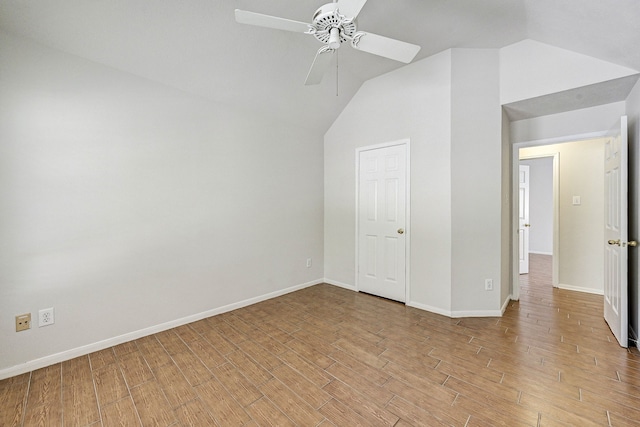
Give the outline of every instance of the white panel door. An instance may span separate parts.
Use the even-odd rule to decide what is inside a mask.
[[[359,172],[358,183],[358,290],[405,303],[406,295],[406,257],[406,243],[407,161],[406,145],[396,145],[359,152],[358,165]]]
[[[518,230],[519,236],[519,274],[528,274],[529,270],[529,236],[530,232],[529,205],[529,183],[530,167],[527,165],[519,165],[519,226]]]
[[[627,262],[628,249],[627,234],[627,176],[627,117],[623,116],[617,126],[611,133],[605,144],[605,210],[604,239],[605,253],[604,314],[605,320],[622,347],[628,347],[628,313]]]

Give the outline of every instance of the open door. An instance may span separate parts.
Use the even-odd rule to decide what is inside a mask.
[[[627,117],[623,116],[614,129],[610,133],[605,144],[605,213],[604,236],[605,255],[604,276],[604,317],[621,346],[626,348],[628,344],[628,279],[627,274],[628,252],[628,220],[627,216],[628,184]],[[635,241],[630,244],[635,245]]]
[[[529,236],[530,232],[529,207],[529,185],[530,167],[527,165],[519,165],[519,225],[518,229],[519,237],[519,274],[529,274]]]

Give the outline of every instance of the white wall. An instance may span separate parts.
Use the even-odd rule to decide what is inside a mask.
[[[104,346],[137,334],[320,280],[324,276],[331,282],[350,287],[355,283],[355,148],[405,138],[411,139],[411,304],[443,313],[485,312],[499,308],[505,289],[505,230],[512,231],[505,211],[511,188],[505,188],[509,149],[500,146],[500,112],[494,112],[494,99],[516,101],[532,94],[505,90],[505,80],[523,78],[511,72],[518,56],[501,55],[498,71],[495,52],[458,49],[437,54],[365,83],[324,137],[324,189],[322,139],[294,125],[276,122],[246,110],[235,110],[109,68],[1,34],[0,49],[0,235],[0,378],[24,368],[22,362]],[[603,131],[628,108],[637,134],[640,88],[626,102],[512,123],[511,143]],[[13,315],[52,306],[56,307],[56,325],[20,333],[13,332]],[[503,278],[496,296],[480,291],[484,277]],[[481,232],[469,249],[460,245],[479,222],[492,233]],[[626,72],[613,66],[595,80],[613,78]],[[530,72],[523,85],[541,88]],[[567,90],[583,80],[563,77]],[[467,256],[480,250],[484,251],[477,262]],[[535,58],[540,64],[555,65],[549,58]],[[306,257],[313,257],[313,268],[305,269]],[[494,82],[501,81],[499,99]],[[478,205],[477,218],[469,211]],[[324,194],[324,249],[323,244],[323,190]]]
[[[325,136],[325,276],[330,282],[353,288],[355,284],[355,148],[407,138],[411,140],[411,214],[410,305],[453,316],[499,314],[501,289],[501,112],[499,104],[498,55],[497,50],[453,49],[420,61],[365,83]],[[484,291],[485,278],[494,279],[494,292]]]
[[[0,339],[0,378],[30,367],[21,364],[41,358],[37,364],[109,344],[243,302],[323,279],[323,138],[295,126],[220,105],[85,60],[2,34],[0,41]],[[40,308],[55,307],[56,325],[15,333],[14,315],[30,312],[35,319]],[[313,258],[313,268],[306,268],[307,257]]]
[[[511,143],[548,143],[564,141],[571,141],[581,137],[596,137],[601,136],[614,125],[619,118],[625,114],[625,102],[617,102],[588,108],[512,122],[510,127]]]
[[[451,140],[452,246],[452,314],[461,316],[479,314],[484,310],[496,310],[500,309],[501,269],[501,144],[501,122],[502,114],[499,97],[499,51],[494,49],[452,49],[452,135]],[[493,279],[494,291],[485,291],[485,279]]]
[[[591,140],[524,148],[520,149],[520,157],[526,157],[559,154],[559,243],[558,266],[559,287],[569,289],[602,294],[604,279],[604,250],[603,245],[604,233],[603,229],[604,219],[604,138]],[[573,196],[581,196],[581,205],[573,205]],[[532,198],[531,202],[532,208],[534,203]],[[531,223],[535,224],[532,217]]]
[[[625,103],[621,102],[509,123],[508,116],[492,111],[502,103],[518,101],[615,79],[636,73],[635,71],[535,42],[528,42],[501,50],[496,58],[491,50],[452,49],[367,82],[353,99],[325,136],[325,277],[331,282],[353,289],[355,282],[355,148],[405,138],[411,139],[412,154],[411,169],[412,230],[411,265],[411,305],[450,315],[480,314],[499,307],[513,289],[505,279],[513,278],[512,261],[515,235],[512,225],[513,204],[511,174],[512,144],[530,141],[569,141],[580,135],[602,135],[624,111]],[[482,290],[483,278],[497,279],[497,298]],[[585,285],[579,276],[574,286],[593,291],[596,287],[590,279]],[[490,236],[478,230],[478,224],[495,234]],[[522,65],[535,61],[534,68],[522,70]],[[473,210],[476,206],[478,220],[474,219]],[[472,254],[483,261],[477,263]]]
[[[325,135],[325,276],[329,282],[353,288],[355,284],[355,148],[404,139],[410,139],[411,153],[411,217],[410,302],[430,307],[437,311],[449,311],[451,304],[451,196],[450,192],[451,120],[451,51],[446,51],[366,82]]]
[[[530,168],[529,194],[530,208],[529,217],[531,226],[530,229],[529,248],[531,253],[548,255],[552,255],[553,251],[553,157],[544,157],[542,158],[529,159],[520,161],[520,165],[528,165]]]
[[[538,97],[580,87],[637,74],[637,71],[581,54],[532,40],[524,40],[500,49],[500,72],[501,104],[505,104]]]
[[[568,90],[633,74],[632,70],[531,41],[497,53],[491,50],[453,49],[415,63],[365,83],[325,136],[325,277],[331,282],[353,289],[355,282],[355,148],[407,138],[411,140],[411,284],[410,304],[440,313],[452,315],[486,314],[500,307],[507,294],[504,279],[513,275],[511,262],[503,262],[512,254],[514,236],[508,212],[513,212],[512,183],[503,175],[509,172],[510,143],[545,140],[570,140],[578,135],[600,135],[612,125],[625,107],[623,102],[514,122],[507,127],[508,118],[499,111],[500,102],[514,102],[563,90]],[[519,67],[523,57],[539,62],[538,67],[553,67],[553,73],[527,72],[524,78]],[[483,290],[484,278],[493,278],[499,292],[494,295]],[[532,51],[541,54],[529,57]]]
[[[637,83],[626,101],[626,114],[628,115],[629,137],[629,233],[629,238],[633,240],[640,240],[640,83]],[[630,311],[629,316],[630,330],[634,339],[638,339],[640,332],[640,291],[639,287],[640,273],[640,258],[638,250],[628,250],[629,256],[629,293]]]

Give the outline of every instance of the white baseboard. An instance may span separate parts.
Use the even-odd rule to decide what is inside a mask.
[[[436,307],[412,301],[410,301],[405,304],[408,306],[416,308],[433,313],[449,317],[453,317],[451,311],[446,310]]]
[[[558,284],[558,288],[567,290],[583,292],[593,294],[600,295],[604,295],[604,291],[602,290],[595,289],[591,288],[587,288],[570,285],[562,284]]]
[[[506,302],[502,310],[481,310],[459,311],[450,311],[416,302],[410,301],[405,305],[437,314],[438,314],[452,318],[471,317],[502,317],[503,313],[506,308]]]
[[[501,308],[501,315],[499,316],[503,316],[508,306],[509,302],[511,302],[512,298],[511,295],[509,295],[504,302]]]
[[[356,291],[355,285],[351,285],[337,281],[331,279],[325,278],[324,277],[323,281],[328,284],[339,287],[347,289],[352,291]]]
[[[530,254],[545,255],[552,256],[553,254],[554,253],[550,252],[534,251],[530,250],[529,252]]]
[[[452,318],[471,317],[502,317],[502,312],[499,310],[477,310],[475,311],[452,311]]]
[[[405,305],[411,307],[452,318],[469,317],[502,317],[510,299],[508,297],[500,310],[490,310],[468,311],[450,311],[442,309],[438,307],[431,306],[413,301],[406,302]],[[355,286],[346,284],[326,278],[325,277],[324,283],[344,288],[349,290],[356,291]]]
[[[8,378],[35,370],[101,350],[150,335],[200,320],[206,318],[241,308],[312,286],[323,283],[323,278],[312,281],[234,303],[171,321],[149,327],[111,338],[36,359],[22,364],[0,370],[0,380]]]

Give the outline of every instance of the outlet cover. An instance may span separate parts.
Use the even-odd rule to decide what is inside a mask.
[[[37,326],[41,327],[51,325],[55,323],[54,314],[54,308],[49,308],[45,309],[39,310],[39,325]]]
[[[31,328],[31,313],[26,313],[28,314],[18,315],[15,317],[16,323],[16,332],[27,330]]]
[[[491,279],[486,279],[485,282],[485,290],[488,291],[492,291],[493,289],[493,280]]]

